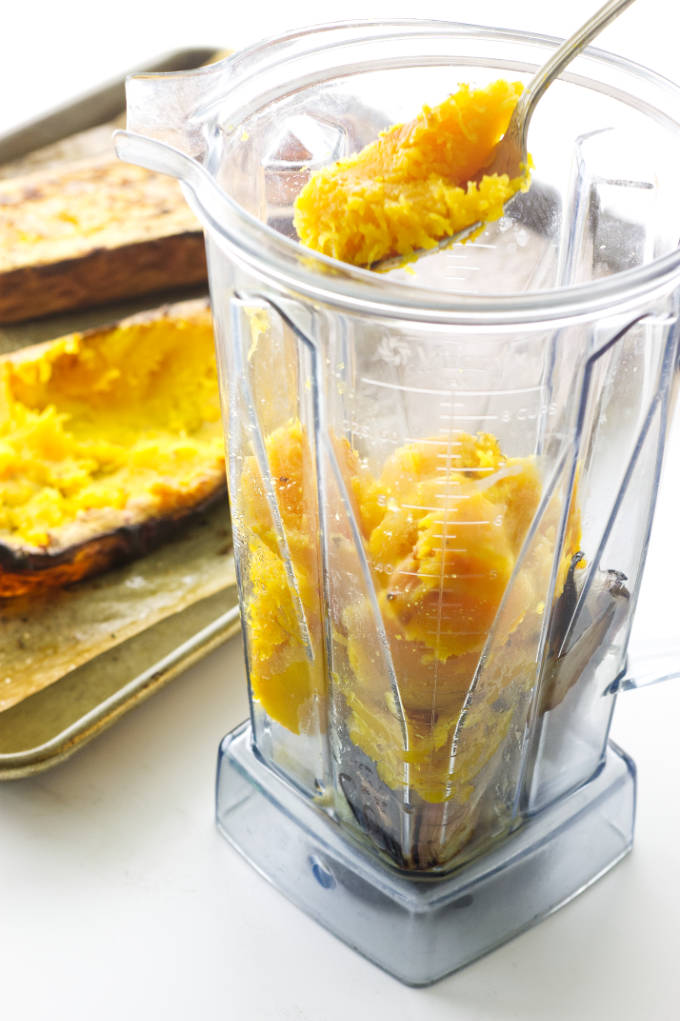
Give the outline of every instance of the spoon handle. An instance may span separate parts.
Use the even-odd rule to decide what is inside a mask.
[[[551,83],[580,51],[608,24],[618,16],[634,0],[608,0],[596,13],[556,50],[552,56],[537,72],[525,90],[520,100],[524,121],[528,122],[536,104]]]

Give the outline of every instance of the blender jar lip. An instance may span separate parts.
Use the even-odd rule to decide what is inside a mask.
[[[192,159],[198,173],[193,181],[187,181],[199,216],[212,234],[225,243],[234,261],[244,265],[262,281],[326,304],[372,315],[474,325],[512,325],[587,318],[600,311],[614,313],[637,305],[651,294],[660,293],[672,287],[680,273],[680,248],[644,264],[588,283],[519,294],[491,293],[482,296],[390,283],[387,275],[344,263],[310,249],[261,222],[224,192],[207,169]],[[259,42],[227,59],[237,76],[239,65],[251,63],[262,52],[270,58],[277,47],[285,51],[281,63],[287,63],[286,48],[293,42],[324,33],[343,35],[337,45],[342,45],[348,30],[380,30],[375,38],[389,38],[397,29],[410,36],[416,29],[431,36],[433,30],[454,37],[483,38],[553,47],[561,41],[547,35],[437,20],[399,19],[382,22],[367,20],[337,22],[298,30]],[[584,52],[589,58],[639,78],[680,98],[680,91],[671,81],[644,66],[590,46]],[[596,79],[566,73],[562,79],[597,84]],[[251,75],[258,75],[258,68],[251,64]],[[222,215],[217,214],[216,203],[220,205]]]

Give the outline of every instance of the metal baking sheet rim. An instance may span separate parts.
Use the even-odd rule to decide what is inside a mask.
[[[113,694],[49,740],[35,747],[11,753],[0,753],[0,780],[21,779],[44,771],[64,761],[127,712],[144,701],[176,676],[240,631],[240,613],[238,603],[167,655],[122,686]],[[39,132],[42,144],[49,144],[103,123],[121,113],[124,108],[124,85],[126,77],[131,73],[180,70],[197,66],[223,53],[222,49],[206,47],[175,51],[152,60],[141,68],[136,68],[52,111],[23,125],[0,137],[0,163],[6,163],[29,154],[35,147],[28,142]],[[65,130],[60,131],[59,124],[65,124]]]
[[[51,110],[16,127],[0,136],[0,163],[8,163],[27,155],[37,147],[31,142],[37,134],[41,135],[39,149],[61,140],[73,134],[100,126],[125,111],[125,82],[129,75],[187,70],[195,68],[228,52],[221,48],[213,47],[195,47],[170,52],[153,58],[147,63],[130,69],[115,78],[81,94]]]
[[[19,779],[34,775],[66,760],[85,744],[115,722],[121,716],[144,701],[181,672],[191,666],[239,632],[241,625],[240,610],[237,604],[180,646],[124,685],[114,694],[50,740],[34,748],[15,753],[0,754],[0,780]]]

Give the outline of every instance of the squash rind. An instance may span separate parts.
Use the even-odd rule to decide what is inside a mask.
[[[110,301],[205,282],[207,275],[203,234],[176,181],[159,174],[105,157],[35,171],[22,177],[0,181],[0,323],[20,322],[60,311],[90,307]]]

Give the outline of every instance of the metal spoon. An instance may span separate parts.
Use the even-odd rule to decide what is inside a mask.
[[[626,8],[631,4],[634,0],[609,0],[592,17],[560,46],[551,57],[535,74],[523,92],[514,110],[505,133],[496,146],[488,163],[481,169],[473,180],[479,180],[486,175],[507,173],[511,179],[520,175],[528,159],[527,139],[529,123],[539,100],[550,85],[573,59],[597,35]],[[481,227],[481,222],[476,222],[453,235],[443,238],[435,247],[418,250],[408,255],[388,257],[372,264],[371,269],[382,272],[408,263],[446,248],[454,242],[464,240]]]

